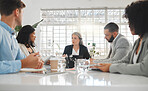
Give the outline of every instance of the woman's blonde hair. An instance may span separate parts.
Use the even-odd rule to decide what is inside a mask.
[[[71,35],[75,35],[79,37],[78,38],[80,39],[79,45],[83,45],[82,37],[80,33],[79,32],[75,32]]]

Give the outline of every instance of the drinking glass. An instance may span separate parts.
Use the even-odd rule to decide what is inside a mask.
[[[75,63],[75,65],[77,73],[87,73],[89,69],[89,64],[90,64],[89,60],[85,59],[77,59]]]
[[[63,57],[59,57],[58,60],[58,72],[65,72],[66,62],[65,58]]]

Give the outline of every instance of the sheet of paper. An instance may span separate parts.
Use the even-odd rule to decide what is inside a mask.
[[[46,71],[46,68],[37,69],[29,68],[23,68],[19,71],[24,72],[33,72],[42,71]]]

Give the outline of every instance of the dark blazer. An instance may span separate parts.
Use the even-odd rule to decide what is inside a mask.
[[[90,55],[89,55],[87,47],[83,46],[85,45],[80,45],[79,54],[79,56],[83,57],[83,59],[89,59],[90,57]],[[63,55],[66,54],[69,56],[72,54],[73,46],[74,45],[69,45],[67,46],[66,46],[64,50]],[[74,62],[72,61],[70,61],[67,66],[70,68],[73,68],[74,66]]]

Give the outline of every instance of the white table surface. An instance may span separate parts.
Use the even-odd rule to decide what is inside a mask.
[[[47,75],[43,74],[31,73],[27,73],[21,72],[13,74],[6,74],[0,75],[0,91],[41,91],[82,91],[93,91],[91,90],[100,91],[148,91],[148,77],[140,76],[129,75],[119,74],[106,73],[98,71],[89,71],[88,74],[84,75],[85,74],[76,74],[75,71],[67,71],[66,73],[58,74]]]

